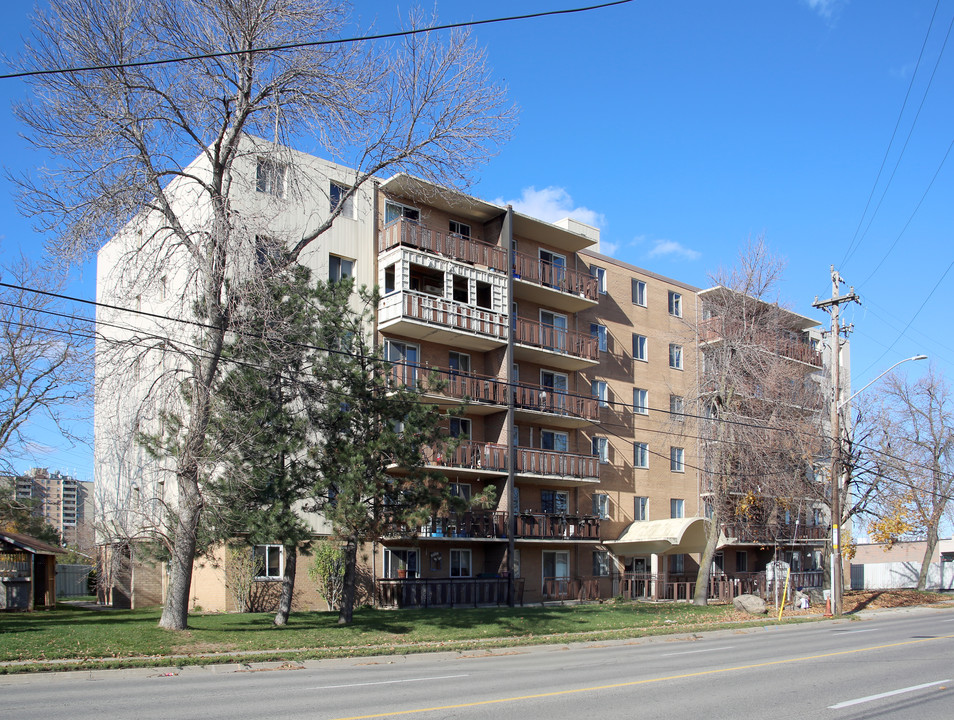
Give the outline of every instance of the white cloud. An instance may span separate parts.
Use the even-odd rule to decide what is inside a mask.
[[[646,255],[651,258],[655,258],[669,256],[681,257],[687,260],[696,260],[701,257],[701,253],[690,248],[684,247],[681,243],[670,240],[658,239],[653,242],[653,246]]]
[[[605,215],[582,206],[578,207],[574,206],[572,198],[565,188],[551,186],[538,190],[532,186],[523,189],[521,198],[513,200],[505,200],[498,198],[494,202],[500,205],[512,205],[516,211],[549,222],[553,222],[568,217],[601,229],[605,224]]]
[[[802,2],[819,15],[827,20],[831,20],[836,13],[840,10],[842,5],[846,4],[848,0],[802,0]]]
[[[619,248],[619,243],[613,242],[609,242],[601,240],[599,248],[599,252],[604,255],[611,256],[615,256]]]

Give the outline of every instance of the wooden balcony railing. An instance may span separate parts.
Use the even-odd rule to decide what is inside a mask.
[[[600,518],[595,516],[522,512],[516,515],[516,526],[515,537],[522,538],[586,540],[600,540]]]
[[[581,601],[607,599],[613,596],[612,592],[613,578],[609,576],[599,577],[595,576],[573,577],[553,576],[555,577],[543,577],[542,597],[546,600],[568,601],[566,600]]]
[[[516,343],[552,351],[587,360],[599,361],[599,350],[597,338],[590,335],[567,330],[524,318],[515,318],[513,321]]]
[[[399,317],[449,329],[472,335],[480,335],[506,342],[507,336],[506,317],[494,311],[464,304],[420,292],[405,290],[382,298],[381,304],[381,323],[387,322]],[[394,307],[395,298],[400,298],[400,307]]]
[[[393,523],[385,534],[391,537],[406,537],[414,535],[423,538],[452,538],[493,539],[506,538],[509,532],[508,516],[505,512],[489,510],[472,510],[460,513],[450,513],[448,517],[432,517],[424,526],[412,528]],[[517,512],[515,520],[515,537],[556,540],[600,540],[600,517],[587,515],[535,513],[529,512]]]
[[[720,318],[713,318],[700,324],[699,332],[701,341],[706,342],[718,341],[728,334],[735,336],[743,335],[747,343],[759,346],[772,353],[818,367],[822,367],[822,355],[807,342],[794,337],[792,333],[773,333],[741,330],[741,323],[730,323],[724,324]]]
[[[387,224],[379,236],[379,253],[400,245],[416,248],[426,252],[487,267],[494,270],[505,271],[507,264],[507,253],[505,248],[483,242],[477,239],[437,230],[408,219],[400,219]]]
[[[800,525],[779,523],[761,524],[737,523],[724,523],[723,532],[727,538],[736,538],[738,542],[759,543],[773,543],[777,541],[824,540],[829,537],[830,531],[828,525]]]
[[[510,605],[510,580],[505,577],[476,577],[474,578],[447,578],[379,579],[375,581],[377,605],[385,607],[412,607],[425,608],[435,606],[453,606]],[[514,583],[514,604],[523,605],[524,582],[523,578],[515,578]]]
[[[514,273],[517,278],[566,293],[582,296],[594,302],[598,301],[598,279],[586,272],[586,273],[568,269],[564,266],[556,265],[526,254],[516,252],[514,256]]]
[[[390,372],[390,382],[447,397],[506,406],[508,401],[508,383],[500,378],[438,367],[425,368],[414,365],[394,365]],[[517,383],[512,386],[516,408],[551,413],[555,415],[575,417],[592,421],[599,421],[599,406],[596,398],[559,391],[539,385],[527,383]]]
[[[572,454],[559,451],[543,450],[531,448],[517,447],[517,460],[516,473],[522,473],[555,476],[584,480],[599,480],[599,458],[595,456]]]

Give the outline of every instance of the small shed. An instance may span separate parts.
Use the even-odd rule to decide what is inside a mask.
[[[10,532],[0,531],[0,610],[32,610],[38,607],[54,606],[55,600],[56,555],[64,553],[62,549],[29,536]]]

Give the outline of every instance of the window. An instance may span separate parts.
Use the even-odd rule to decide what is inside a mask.
[[[539,314],[541,327],[540,328],[541,335],[540,344],[545,348],[561,352],[565,352],[567,347],[567,333],[568,327],[567,316],[540,309]]]
[[[639,414],[648,415],[649,410],[648,405],[648,390],[639,388],[634,388],[633,395],[633,409],[634,413]]]
[[[642,442],[636,442],[634,445],[634,463],[635,467],[644,469],[649,467],[649,452],[648,443]]]
[[[418,577],[418,551],[414,549],[397,549],[385,548],[384,563],[384,577],[389,578],[398,578],[405,577],[410,579]]]
[[[469,373],[471,368],[470,361],[471,360],[470,355],[450,350],[448,364],[452,374],[459,373]]]
[[[472,427],[471,420],[466,418],[454,417],[450,417],[450,436],[454,438],[471,439],[472,437],[471,431]]]
[[[408,386],[416,386],[417,378],[417,364],[419,359],[420,351],[419,346],[389,339],[385,339],[385,355],[388,362],[392,363],[391,377]]]
[[[598,290],[600,294],[606,294],[607,290],[606,279],[606,271],[604,268],[596,266],[590,266],[590,274],[597,279]]]
[[[634,279],[632,281],[632,302],[636,305],[646,307],[646,282]]]
[[[255,579],[260,581],[281,579],[283,575],[283,549],[281,545],[257,545],[253,547],[253,562],[255,570]]]
[[[683,554],[670,555],[669,568],[670,573],[675,574],[681,574],[685,572],[685,555]]]
[[[546,430],[542,430],[540,434],[541,438],[541,449],[562,452],[567,452],[568,448],[568,435],[565,433]]]
[[[348,196],[346,194],[352,189],[331,181],[329,192],[330,207],[332,211],[341,206],[340,217],[354,219],[354,195]]]
[[[648,521],[648,502],[649,498],[644,496],[635,496],[634,519],[636,521]]]
[[[561,412],[565,411],[567,406],[568,375],[547,370],[541,370],[540,375],[541,390],[539,396],[540,409]],[[514,378],[518,378],[515,373]]]
[[[648,361],[647,342],[647,337],[637,334],[633,334],[633,356],[635,360]]]
[[[677,344],[669,344],[669,364],[671,368],[678,369],[683,369],[683,361],[682,346]]]
[[[748,572],[747,561],[748,555],[746,551],[736,551],[736,572]]]
[[[597,493],[592,496],[592,513],[593,515],[602,519],[609,519],[609,496],[605,494]]]
[[[389,224],[394,221],[403,218],[409,220],[418,221],[420,218],[420,211],[415,208],[388,201],[385,210],[385,223]]]
[[[555,287],[559,289],[566,289],[566,257],[541,248],[538,252],[540,261],[540,268],[542,284],[549,287]]]
[[[592,440],[592,454],[600,459],[600,463],[605,464],[609,462],[608,453],[608,439],[604,437],[594,437]]]
[[[391,293],[396,290],[396,279],[395,264],[391,264],[384,269],[384,284],[385,294]]]
[[[541,490],[541,511],[546,514],[565,514],[568,510],[568,492],[564,491],[545,490]]]
[[[820,526],[824,524],[823,519],[822,510],[819,508],[813,508],[812,513],[812,522],[814,526]]]
[[[678,447],[671,447],[670,457],[671,471],[676,472],[684,472],[684,448]]]
[[[605,577],[610,575],[610,564],[608,551],[602,551],[598,550],[593,552],[593,575],[597,577]]]
[[[452,297],[454,301],[469,305],[470,299],[470,292],[469,281],[467,277],[456,275],[452,275]]]
[[[450,549],[450,577],[471,577],[471,551],[468,549]]]
[[[670,397],[670,416],[673,421],[678,422],[683,422],[684,418],[684,401],[682,396],[672,395]]]
[[[685,518],[685,501],[682,499],[672,498],[670,501],[670,514],[671,518]]]
[[[469,501],[472,495],[471,486],[470,484],[458,483],[454,482],[447,485],[451,495]]]
[[[670,315],[677,317],[682,317],[682,295],[673,291],[669,291],[668,296],[668,310]]]
[[[591,336],[597,339],[599,350],[603,352],[607,351],[607,330],[605,326],[599,324],[591,323],[590,328]]]
[[[338,282],[345,278],[353,277],[354,261],[352,260],[332,255],[329,255],[329,282]]]
[[[261,157],[257,160],[256,183],[256,188],[258,192],[269,194],[281,198],[285,197],[287,177],[287,164]]]
[[[256,267],[259,269],[265,269],[272,268],[281,261],[283,250],[282,243],[274,238],[260,235],[256,235],[255,241]]]
[[[449,220],[449,232],[452,234],[467,238],[471,237],[471,226],[454,220]]]
[[[600,407],[608,407],[609,403],[608,398],[608,385],[606,381],[597,380],[592,382],[592,396],[597,399]]]

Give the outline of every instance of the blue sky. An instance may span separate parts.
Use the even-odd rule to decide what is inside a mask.
[[[746,238],[763,234],[770,247],[789,261],[781,297],[793,309],[827,324],[828,316],[810,306],[815,297],[830,296],[829,268],[833,263],[862,297],[862,306],[851,306],[853,387],[861,387],[899,359],[926,352],[939,370],[954,378],[947,317],[952,298],[954,158],[943,161],[954,137],[954,47],[942,49],[954,15],[954,0],[848,0],[638,2],[594,12],[480,27],[474,32],[496,73],[521,111],[519,126],[504,150],[475,177],[472,193],[486,199],[513,202],[517,208],[550,220],[569,215],[601,227],[603,251],[623,260],[699,286],[708,286],[708,273],[732,263]],[[441,1],[437,5],[443,23],[587,5],[558,0],[516,0],[470,3]],[[41,162],[18,137],[9,102],[25,92],[19,80],[0,81],[0,130],[4,139],[3,165],[11,172],[29,171]],[[8,182],[0,177],[0,252],[7,256],[22,249],[36,253],[43,242],[15,211]],[[36,455],[34,462],[92,478],[91,451],[47,439],[51,451]],[[28,4],[8,7],[0,31],[0,52],[14,56],[28,27]],[[363,19],[376,18],[377,31],[395,30],[404,0],[356,2]],[[70,292],[92,299],[94,271],[91,266],[80,270]],[[902,367],[914,377],[926,362]]]

